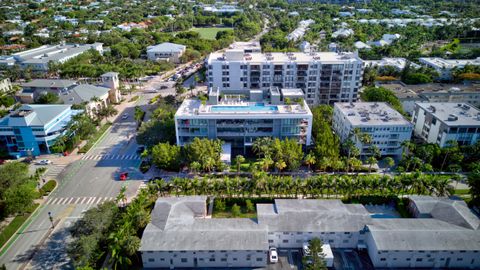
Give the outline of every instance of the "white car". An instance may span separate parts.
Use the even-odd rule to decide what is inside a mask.
[[[41,160],[35,163],[38,165],[48,165],[52,163],[50,160],[44,159],[46,160]]]
[[[278,253],[276,248],[272,247],[269,250],[269,257],[270,263],[277,263],[278,261]]]
[[[123,121],[124,120],[128,118],[128,114],[126,113],[125,112],[122,116]]]

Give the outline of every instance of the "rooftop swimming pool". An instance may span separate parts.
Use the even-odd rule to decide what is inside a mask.
[[[249,111],[258,112],[278,111],[278,110],[277,106],[265,106],[264,103],[254,103],[256,104],[244,105],[245,106],[237,105],[220,105],[212,106],[211,108],[211,112],[242,112],[251,112]]]

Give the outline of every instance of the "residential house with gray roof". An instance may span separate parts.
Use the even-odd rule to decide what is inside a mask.
[[[180,63],[180,58],[186,50],[186,46],[184,45],[166,42],[156,45],[147,47],[147,59],[154,61],[166,61],[174,63]]]

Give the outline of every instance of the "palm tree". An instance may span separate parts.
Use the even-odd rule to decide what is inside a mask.
[[[370,156],[367,160],[367,164],[369,164],[369,173],[371,173],[372,166],[377,163],[377,159],[373,156]]]
[[[241,165],[244,161],[245,163],[245,158],[241,155],[237,155],[235,159],[236,164],[237,168],[237,174],[241,173],[240,172]]]
[[[319,164],[319,168],[323,171],[326,171],[328,167],[330,167],[332,162],[331,161],[330,159],[326,157],[322,157]]]
[[[201,165],[199,162],[195,161],[194,160],[191,164],[190,162],[190,166],[189,166],[191,171],[195,174],[200,170],[202,166]]]
[[[315,154],[314,156],[311,152],[305,156],[304,161],[310,171],[310,168],[312,164],[313,166],[316,162]]]
[[[272,139],[269,137],[260,137],[255,140],[252,145],[252,150],[260,157],[261,155],[266,156],[270,153],[270,146],[272,142]]]
[[[446,142],[447,147],[444,148],[445,152],[445,155],[441,166],[440,171],[443,171],[443,168],[450,153],[455,152],[457,149],[458,151],[458,142],[456,141],[450,140]]]
[[[386,157],[384,160],[390,172],[391,168],[395,165],[395,163],[394,159],[390,157]],[[386,173],[386,171],[384,171],[384,176]]]
[[[264,172],[265,170],[265,172],[269,170],[270,166],[271,166],[275,163],[274,162],[271,158],[270,156],[266,156],[260,160],[261,166],[263,170]]]
[[[122,186],[119,193],[116,198],[116,203],[120,203],[120,202],[122,203],[122,207],[125,207],[127,200],[126,194],[125,194],[127,189],[126,186]]]
[[[275,162],[275,166],[278,170],[280,173],[285,167],[286,169],[286,163],[282,160],[278,160],[280,161]]]

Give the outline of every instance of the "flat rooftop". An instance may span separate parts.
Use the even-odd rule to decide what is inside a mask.
[[[409,85],[398,83],[386,83],[384,84],[378,84],[381,86],[392,91],[396,94],[399,93],[403,93],[412,92],[416,94],[444,93],[446,94],[448,93],[452,94],[467,93],[480,92],[480,85],[476,85],[474,84],[470,85],[458,84],[451,84],[433,83],[417,85]]]
[[[420,102],[415,104],[419,107],[431,113],[434,117],[448,126],[480,126],[480,111],[476,108],[468,104],[464,103],[448,102],[450,103],[438,102]]]
[[[446,59],[434,57],[430,58],[421,58],[419,59],[434,66],[438,67],[451,68],[458,66],[473,65],[480,65],[480,58],[474,59]]]
[[[266,62],[277,63],[293,62],[300,63],[308,63],[316,61],[321,62],[342,63],[350,61],[352,62],[363,61],[358,56],[352,53],[319,52],[313,53],[314,54],[299,52],[279,53],[243,53],[243,51],[237,50],[227,50],[226,53],[222,53],[218,52],[210,54],[207,60],[209,62],[207,63],[228,61],[233,62],[239,62],[262,63]],[[236,51],[230,54],[229,51]]]
[[[334,106],[339,109],[345,118],[354,126],[372,126],[376,125],[381,126],[399,126],[397,125],[411,126],[412,124],[404,117],[398,112],[391,107],[385,102],[357,102],[355,103],[335,103]]]
[[[283,118],[290,115],[298,117],[307,116],[311,116],[312,114],[306,103],[302,106],[297,104],[287,105],[272,105],[267,102],[242,102],[244,101],[236,102],[220,103],[217,105],[203,105],[200,100],[192,99],[186,99],[177,111],[174,117],[180,117],[178,118],[193,116],[197,118],[213,119],[225,117],[226,118],[232,118],[232,116],[236,116],[240,117],[245,116],[268,115],[268,118]]]
[[[257,42],[236,42],[232,43],[229,47],[231,49],[250,49],[261,50],[261,47],[260,42],[256,41]]]
[[[90,49],[98,47],[102,45],[102,43],[95,43],[91,44],[76,44],[46,45],[33,49],[21,52],[16,53],[6,57],[6,59],[2,61],[9,61],[8,57],[12,57],[20,62],[33,64],[36,63],[47,63],[50,61],[54,61],[62,59],[71,55],[76,55],[83,52],[87,51]]]

